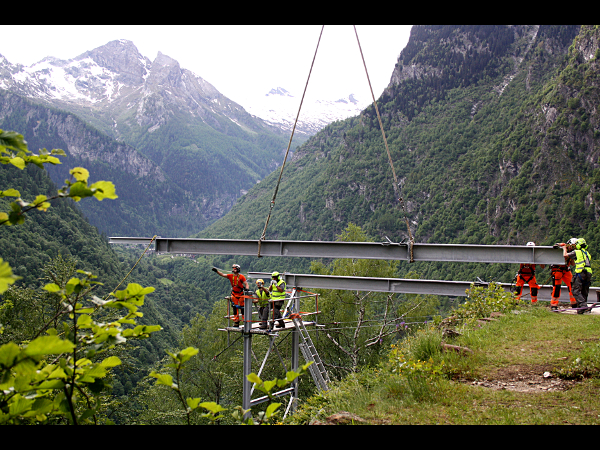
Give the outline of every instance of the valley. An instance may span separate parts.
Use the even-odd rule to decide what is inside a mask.
[[[550,245],[583,236],[594,254],[600,246],[600,118],[598,114],[600,78],[599,30],[594,26],[551,25],[487,26],[413,26],[409,43],[401,52],[388,86],[377,102],[400,185],[394,183],[374,106],[370,105],[324,124],[303,124],[279,183],[280,169],[289,139],[289,116],[282,123],[266,116],[262,118],[221,95],[213,86],[162,53],[153,61],[140,57],[132,42],[115,41],[66,62],[50,58],[24,70],[0,58],[0,129],[22,132],[31,150],[59,148],[67,153],[61,164],[44,170],[0,165],[1,189],[16,188],[28,198],[60,188],[72,167],[85,166],[94,180],[112,180],[119,199],[101,201],[57,202],[46,212],[33,212],[22,226],[2,227],[2,256],[22,279],[0,301],[45,306],[33,292],[60,256],[98,274],[106,285],[97,290],[106,295],[123,279],[155,288],[144,307],[143,324],[159,323],[165,330],[122,353],[127,362],[115,375],[113,401],[134,402],[140,415],[118,412],[120,423],[176,423],[178,419],[166,417],[177,401],[155,402],[164,392],[143,376],[164,365],[165,352],[191,345],[201,350],[190,373],[201,373],[193,394],[231,406],[238,402],[241,387],[235,381],[241,361],[240,348],[233,347],[215,362],[211,359],[228,347],[227,336],[216,331],[222,323],[229,287],[210,268],[230,269],[232,263],[241,264],[243,272],[284,272],[454,280],[511,283],[517,267],[510,264],[455,263],[396,261],[392,263],[219,255],[192,257],[146,254],[129,274],[143,249],[107,245],[107,236],[172,237],[218,239],[260,239],[276,185],[279,189],[265,238],[275,240],[400,242],[407,239],[407,219],[416,243]],[[323,322],[356,324],[359,319],[377,320],[386,310],[400,318],[410,310],[414,329],[450,311],[454,300],[444,296],[374,295],[372,303],[352,294],[323,293]],[[363,328],[353,336],[334,327],[320,342],[327,367],[338,380],[387,356],[390,345],[405,336],[394,332],[378,346],[364,346],[372,336]],[[33,330],[41,318],[10,316],[5,339],[24,323]],[[536,273],[540,284],[550,277],[549,266]],[[315,388],[304,383],[301,395],[311,396]],[[10,201],[0,197],[1,212],[10,209]],[[406,210],[399,205],[394,188],[401,193]],[[287,94],[281,87],[271,93],[286,98]],[[275,363],[266,372],[280,375]],[[356,108],[351,95],[344,104]],[[13,334],[26,341],[31,335]]]

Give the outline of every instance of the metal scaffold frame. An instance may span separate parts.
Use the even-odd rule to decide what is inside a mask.
[[[277,322],[284,321],[285,327],[270,331],[263,330],[258,328],[258,323],[252,323],[252,301],[246,297],[244,304],[244,318],[243,327],[227,327],[219,330],[230,332],[241,332],[243,336],[243,395],[242,408],[249,411],[252,407],[270,399],[268,395],[252,399],[255,388],[247,378],[252,372],[252,335],[267,335],[270,340],[268,349],[264,357],[260,368],[256,374],[260,377],[267,360],[273,349],[277,352],[284,368],[288,372],[283,359],[274,345],[274,340],[281,332],[290,332],[292,336],[291,369],[295,371],[299,370],[299,356],[300,350],[306,362],[312,362],[309,370],[318,389],[322,391],[328,390],[329,377],[318,354],[306,327],[315,325],[315,322],[305,322],[301,317],[318,313],[317,300],[315,304],[315,312],[301,313],[300,308],[301,289],[294,287],[287,298],[287,305],[281,309],[287,313],[285,319],[271,319]],[[291,386],[271,394],[273,398],[290,395],[290,400],[285,412],[284,417],[293,409],[298,397],[298,381],[294,380]],[[308,295],[318,297],[316,293]]]

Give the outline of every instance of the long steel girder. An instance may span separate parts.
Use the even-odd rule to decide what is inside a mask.
[[[391,278],[359,277],[301,274],[284,273],[286,283],[288,287],[296,287],[300,288],[362,291],[432,295],[455,297],[463,297],[467,296],[466,290],[472,285],[486,287],[490,284],[480,281],[476,282],[408,279]],[[541,285],[538,291],[538,300],[551,300],[553,286],[549,285]],[[248,272],[249,277],[254,279],[271,277],[269,273],[255,272]],[[589,301],[594,302],[600,292],[600,288],[590,287]],[[569,303],[569,294],[567,286],[562,286],[560,300]],[[498,283],[506,292],[514,292],[515,288],[514,284],[506,283]],[[529,298],[529,288],[526,284],[523,289],[523,298]]]
[[[345,258],[412,261],[425,261],[493,263],[565,264],[561,249],[555,249],[550,246],[471,245],[467,244],[433,244],[415,243],[411,245],[404,243],[340,242],[267,240],[262,242],[260,248],[260,256],[327,258]],[[220,255],[259,255],[259,240],[200,239],[184,238],[155,238],[155,251],[163,253],[207,254]],[[124,244],[150,244],[151,238],[111,237],[109,242]]]

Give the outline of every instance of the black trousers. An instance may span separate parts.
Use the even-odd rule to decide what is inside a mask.
[[[273,319],[274,319],[271,323],[272,328],[274,325],[274,320],[281,319],[282,319],[281,311],[281,309],[283,306],[284,301],[276,301],[272,303],[273,305]],[[285,328],[285,323],[283,320],[279,320],[277,325],[281,328]]]
[[[587,306],[588,295],[591,282],[591,274],[585,270],[579,273],[575,273],[572,284],[572,292],[574,297],[577,301],[577,305],[579,308]]]

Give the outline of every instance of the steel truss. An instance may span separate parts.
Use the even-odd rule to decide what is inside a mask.
[[[476,282],[387,278],[338,276],[305,274],[282,273],[288,286],[316,289],[345,290],[397,293],[446,296],[451,297],[463,297],[467,296],[466,290],[473,286],[487,287],[490,283],[478,280]],[[553,285],[540,285],[538,292],[538,300],[544,300],[551,301]],[[562,285],[560,298],[567,302],[570,300],[567,286]],[[506,292],[514,292],[516,285],[508,283],[498,283]],[[260,278],[269,277],[270,273],[250,272],[247,274],[251,278]],[[600,292],[600,288],[590,286],[590,294],[597,296]],[[524,286],[523,291],[524,297],[528,292],[528,286]]]
[[[261,243],[260,256],[326,258],[344,258],[415,261],[467,262],[480,263],[496,263],[565,264],[561,249],[555,249],[550,246],[526,246],[492,245],[399,243],[389,241],[380,243],[366,242],[289,241],[282,240],[266,240]],[[259,255],[258,240],[197,239],[189,238],[155,238],[155,252],[164,253],[227,255]],[[111,237],[109,242],[123,244],[149,244],[152,238],[120,237]]]

